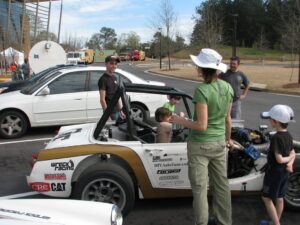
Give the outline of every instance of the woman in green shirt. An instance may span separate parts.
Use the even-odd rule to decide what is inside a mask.
[[[190,121],[176,115],[172,115],[171,122],[178,124],[191,129],[191,132],[187,146],[189,177],[193,193],[193,205],[196,225],[207,225],[208,221],[208,208],[207,195],[208,183],[213,196],[213,211],[219,224],[228,225],[232,225],[231,212],[231,198],[229,184],[227,177],[226,150],[226,144],[233,145],[230,139],[231,131],[231,119],[230,115],[233,93],[231,86],[224,81],[218,79],[218,75],[219,71],[226,72],[227,66],[222,63],[222,56],[214,50],[210,49],[202,49],[198,56],[191,55],[192,62],[196,63],[198,75],[203,77],[204,82],[199,84],[195,89],[193,100],[195,107],[193,121]]]

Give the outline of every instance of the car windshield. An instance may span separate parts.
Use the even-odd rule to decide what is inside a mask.
[[[45,76],[41,76],[40,79],[37,79],[33,81],[23,88],[21,89],[21,93],[26,94],[31,94],[33,93],[45,83],[47,82],[54,77],[62,73],[60,72],[55,70],[55,71],[47,73]]]
[[[32,76],[30,76],[30,78],[28,80],[29,84],[31,82],[34,82],[36,80],[42,79],[40,78],[45,75],[47,73],[56,68],[57,67],[51,67],[49,68],[48,68],[44,70],[43,70],[36,74]]]

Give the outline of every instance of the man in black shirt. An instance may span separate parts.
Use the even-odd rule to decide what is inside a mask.
[[[112,99],[114,94],[118,87],[117,80],[114,74],[113,74],[115,71],[117,67],[117,62],[118,64],[120,62],[119,58],[113,55],[112,55],[105,57],[105,61],[106,71],[100,78],[98,82],[99,91],[100,95],[100,103],[102,107],[102,108],[104,112],[107,108]],[[111,117],[112,120],[116,120],[119,116],[119,111],[121,111],[121,102],[119,101],[118,107],[116,107],[110,117]]]

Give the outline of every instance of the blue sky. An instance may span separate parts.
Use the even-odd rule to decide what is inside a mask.
[[[151,41],[153,36],[156,31],[151,25],[151,21],[155,20],[159,11],[161,0],[63,0],[63,11],[61,33],[61,37],[62,41],[66,36],[71,36],[85,39],[90,38],[93,33],[97,33],[103,27],[109,27],[114,29],[118,36],[124,33],[128,33],[132,31],[138,34],[143,42]],[[194,22],[192,18],[195,14],[195,8],[200,5],[201,0],[170,0],[172,6],[177,17],[176,30],[173,32],[177,32],[189,42],[190,35],[193,30]],[[60,1],[57,2],[53,1],[52,3],[50,27],[50,31],[57,34],[58,30],[58,23],[60,7]]]

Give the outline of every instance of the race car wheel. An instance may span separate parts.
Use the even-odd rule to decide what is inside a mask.
[[[285,198],[285,203],[287,207],[291,209],[300,210],[300,171],[299,171],[291,174],[290,174],[288,182],[288,192],[284,198]]]
[[[10,111],[3,112],[0,116],[0,135],[4,138],[18,138],[24,135],[26,132],[28,128],[28,124],[26,119],[24,115],[21,113],[17,111],[10,110]]]
[[[118,206],[122,211],[123,216],[127,215],[134,206],[135,198],[134,185],[131,178],[127,172],[121,167],[117,165],[108,163],[104,163],[82,174],[75,186],[74,195],[75,199],[112,203]]]
[[[131,117],[134,121],[135,120],[147,121],[147,112],[145,108],[139,104],[134,103],[132,104],[131,105]]]

